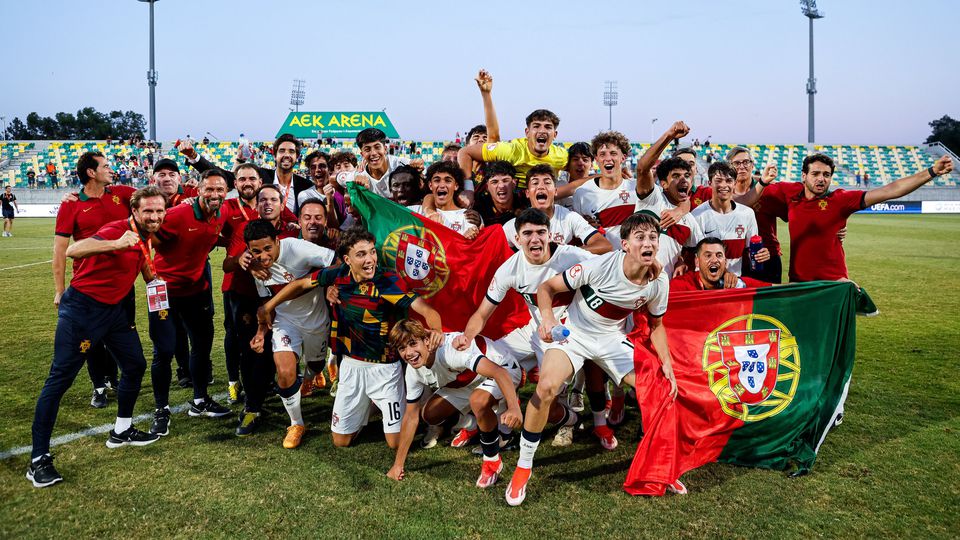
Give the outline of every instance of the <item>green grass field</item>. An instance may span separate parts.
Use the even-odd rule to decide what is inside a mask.
[[[879,318],[858,319],[858,353],[844,423],[828,437],[810,476],[792,480],[777,472],[712,464],[684,475],[691,494],[653,499],[629,497],[620,489],[635,448],[637,409],[628,409],[629,423],[619,430],[620,448],[607,454],[585,433],[564,450],[541,444],[527,502],[520,508],[507,508],[502,495],[517,453],[506,454],[505,478],[487,492],[474,488],[480,460],[466,452],[442,446],[410,455],[407,480],[398,484],[384,477],[392,459],[375,421],[352,449],[334,449],[328,433],[332,398],[325,394],[304,399],[308,431],[303,446],[291,452],[280,447],[287,416],[276,398],[269,403],[266,429],[248,439],[234,437],[235,420],[202,420],[175,414],[170,436],[147,448],[107,450],[102,434],[52,448],[65,482],[38,491],[24,478],[29,456],[19,455],[0,462],[0,538],[96,537],[311,537],[326,536],[396,538],[445,537],[588,537],[595,538],[676,537],[902,537],[960,537],[960,331],[960,282],[951,271],[959,261],[960,216],[855,216],[846,243],[851,277],[867,289],[882,311]],[[16,220],[15,237],[0,240],[0,452],[29,444],[34,403],[50,365],[56,316],[50,267],[53,220]],[[113,422],[115,403],[100,411],[89,407],[90,384],[84,369],[63,401],[54,437]],[[217,394],[225,391],[222,345],[213,347]],[[153,410],[148,369],[136,414]],[[144,348],[149,351],[144,303],[138,302]],[[178,389],[170,396],[173,403],[188,401],[188,391]],[[215,270],[222,253],[214,254]]]

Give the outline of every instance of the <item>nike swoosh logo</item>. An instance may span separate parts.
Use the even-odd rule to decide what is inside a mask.
[[[199,228],[188,228],[188,232],[193,232],[199,230]]]
[[[92,208],[86,208],[81,211],[85,213],[90,211],[94,208],[90,207]]]
[[[398,421],[391,422],[387,424],[388,427],[392,427],[392,426],[397,424],[401,421],[400,420],[396,420]]]
[[[234,216],[231,218],[235,220],[237,219],[241,219],[244,217],[242,216]]]

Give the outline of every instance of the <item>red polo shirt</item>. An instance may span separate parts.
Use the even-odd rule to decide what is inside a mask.
[[[223,229],[221,233],[221,245],[227,248],[228,257],[233,245],[238,239],[243,244],[243,231],[248,222],[259,217],[257,210],[247,206],[238,198],[225,200],[222,210]],[[225,292],[231,289],[234,278],[234,272],[224,272],[221,290]],[[248,284],[252,287],[252,296],[258,295],[252,281]],[[243,284],[243,290],[237,291],[247,294],[250,290]]]
[[[130,215],[130,199],[135,190],[131,187],[120,185],[111,185],[105,187],[103,195],[99,197],[88,197],[82,189],[79,193],[77,200],[61,203],[57,214],[55,228],[55,235],[72,238],[76,241],[91,237],[106,224],[115,221],[124,219]],[[73,264],[74,273],[77,271],[80,261],[74,259]]]
[[[762,238],[764,247],[778,255],[783,255],[777,234],[777,219],[789,221],[787,200],[804,192],[802,182],[778,182],[765,187],[757,203],[753,206],[757,222],[759,234]]]
[[[198,196],[198,189],[195,187],[179,185],[177,192],[167,200],[167,209],[177,205],[178,205],[188,198],[194,198]]]
[[[702,186],[696,188],[690,195],[689,197],[691,205],[690,209],[691,211],[700,205],[708,202],[711,200],[713,192],[711,186]]]
[[[822,197],[809,199],[805,198],[803,191],[787,200],[791,250],[789,276],[790,282],[802,282],[818,280],[836,280],[848,277],[843,246],[836,234],[846,225],[847,218],[852,214],[864,208],[865,191],[836,189]]]
[[[121,250],[104,253],[81,259],[75,259],[75,270],[70,285],[74,289],[103,303],[113,305],[119,304],[129,293],[142,269],[146,257],[140,244]],[[99,240],[117,240],[127,231],[132,229],[132,217],[111,222],[101,227],[92,237]]]
[[[160,230],[155,234],[160,243],[156,248],[156,270],[161,279],[167,282],[169,295],[179,297],[192,295],[207,289],[208,283],[203,278],[204,270],[209,252],[217,243],[222,225],[222,218],[219,211],[213,216],[205,218],[198,199],[191,205],[178,205],[168,211]]]
[[[697,271],[689,271],[670,281],[670,292],[685,291],[701,291],[706,290],[703,285],[700,279],[700,273]],[[747,277],[741,277],[740,279],[745,286],[740,288],[757,288],[771,286],[769,283]]]

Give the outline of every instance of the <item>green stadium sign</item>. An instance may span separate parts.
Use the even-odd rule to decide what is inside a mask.
[[[377,128],[382,130],[388,138],[399,138],[398,134],[385,112],[291,112],[278,131],[277,136],[285,133],[289,133],[299,138],[316,138],[319,134],[323,137],[340,138],[355,138],[358,133],[364,129],[371,128]]]

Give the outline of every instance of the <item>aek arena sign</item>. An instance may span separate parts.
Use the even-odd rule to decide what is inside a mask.
[[[383,131],[388,138],[400,138],[392,123],[384,112],[291,112],[277,132],[277,137],[284,133],[289,133],[299,138],[316,138],[317,136],[337,138],[355,138],[358,133],[364,129],[371,128],[377,128]]]

